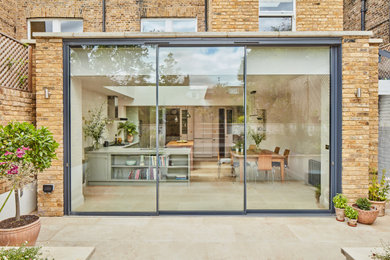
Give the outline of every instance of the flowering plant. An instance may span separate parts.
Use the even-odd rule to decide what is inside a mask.
[[[16,216],[15,214],[16,221],[20,221],[20,213],[19,190],[29,183],[35,181],[38,172],[40,172],[50,167],[53,159],[56,159],[56,153],[55,151],[59,145],[54,139],[52,134],[46,127],[37,128],[30,123],[24,122],[11,122],[4,126],[0,125],[0,179],[6,179],[12,184],[15,196]],[[12,192],[10,192],[0,211],[1,211]]]
[[[101,139],[106,129],[106,126],[109,120],[108,120],[106,116],[103,115],[103,103],[100,107],[93,110],[88,111],[89,117],[88,119],[84,120],[84,126],[83,130],[84,130],[85,137],[90,137],[92,138],[94,143],[93,144],[95,148],[98,148]]]

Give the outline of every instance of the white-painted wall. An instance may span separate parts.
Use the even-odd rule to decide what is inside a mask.
[[[32,183],[27,185],[23,188],[23,193],[20,197],[20,205],[21,215],[25,215],[30,213],[36,210],[37,202],[37,187],[36,183]],[[0,214],[0,220],[6,219],[12,217],[14,217],[16,212],[15,209],[15,197],[13,191],[1,213]],[[0,207],[1,207],[6,199],[7,195],[8,197],[9,192],[7,192],[0,195]]]

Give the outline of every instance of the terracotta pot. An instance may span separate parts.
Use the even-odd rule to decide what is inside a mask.
[[[351,205],[358,211],[358,222],[364,224],[369,224],[367,225],[373,224],[378,216],[379,212],[379,210],[374,206],[372,206],[370,211],[362,210],[358,208],[356,204]]]
[[[349,219],[347,223],[348,225],[352,227],[356,227],[357,225],[357,221],[359,220],[355,219]]]
[[[375,205],[376,207],[379,211],[379,213],[378,217],[386,216],[385,215],[386,201],[371,201],[370,199],[370,201],[374,207]]]
[[[41,224],[39,217],[36,221],[25,226],[15,228],[7,229],[0,229],[0,246],[20,246],[26,242],[27,241],[28,242],[27,246],[34,246],[35,244],[40,231],[41,225]]]
[[[344,222],[345,220],[345,209],[337,208],[335,208],[336,218],[337,221]]]
[[[130,143],[132,143],[134,138],[134,136],[132,135],[128,135],[127,137],[127,141]]]

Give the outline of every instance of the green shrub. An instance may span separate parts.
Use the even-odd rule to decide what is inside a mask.
[[[42,253],[40,251],[41,247],[28,247],[22,246],[18,248],[3,249],[0,250],[0,258],[1,260],[5,259],[10,260],[24,260],[28,259],[35,260],[47,260],[47,258],[43,258],[41,257]]]
[[[337,194],[337,195],[333,197],[333,199],[334,207],[337,208],[344,209],[347,205],[347,198],[342,194]]]
[[[386,182],[385,177],[385,170],[383,170],[382,177],[380,181],[378,181],[377,175],[374,175],[372,178],[371,184],[369,187],[369,199],[373,201],[385,201],[387,200],[387,196],[390,189],[390,185]]]
[[[358,217],[358,212],[350,206],[347,205],[345,208],[345,216],[350,219],[357,219]]]
[[[390,245],[388,242],[387,244],[385,243],[381,240],[382,245],[383,249],[383,253],[374,252],[372,256],[372,259],[386,260],[390,260]]]
[[[371,202],[366,198],[359,198],[358,200],[357,198],[356,204],[359,209],[368,211],[371,210]]]

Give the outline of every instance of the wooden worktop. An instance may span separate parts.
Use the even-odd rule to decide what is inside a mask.
[[[188,141],[184,143],[179,142],[175,141],[171,141],[165,146],[168,147],[193,147],[194,145],[194,141],[188,140],[190,141]]]

